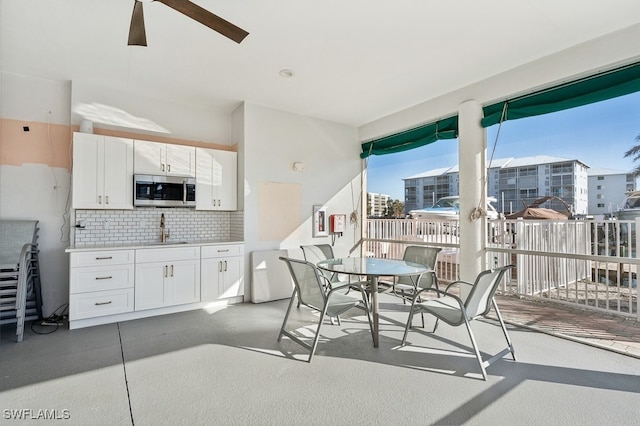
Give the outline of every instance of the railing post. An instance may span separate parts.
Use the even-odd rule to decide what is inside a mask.
[[[629,257],[638,258],[638,249],[640,246],[640,234],[637,229],[640,229],[640,217],[636,217],[635,223],[633,225],[633,232],[629,236],[629,241],[631,241],[631,235],[635,235],[634,247],[629,253]],[[638,287],[638,265],[633,265],[636,269],[636,320],[640,322],[640,296],[640,290]],[[633,283],[631,270],[632,266],[629,264],[629,293],[633,293]]]

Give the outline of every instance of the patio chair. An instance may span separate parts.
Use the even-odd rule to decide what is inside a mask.
[[[515,362],[515,352],[503,320],[494,297],[495,292],[503,276],[513,265],[509,265],[493,270],[487,270],[480,273],[474,283],[463,281],[456,281],[447,286],[445,292],[433,287],[419,290],[413,297],[412,305],[402,340],[404,346],[412,321],[413,315],[418,312],[430,313],[437,318],[432,332],[435,332],[440,319],[452,326],[458,326],[465,325],[471,341],[473,349],[482,373],[483,379],[486,380],[486,368],[510,352]],[[480,353],[474,336],[469,323],[476,318],[487,316],[492,306],[493,306],[507,343],[507,347],[487,360],[483,360]],[[457,285],[466,285],[472,288],[465,298],[450,292],[451,287]],[[429,292],[436,293],[439,297],[420,301],[420,297]]]
[[[422,264],[431,268],[432,272],[426,273],[418,277],[406,276],[397,277],[392,284],[392,292],[403,299],[403,301],[411,300],[414,294],[420,289],[429,288],[433,286],[438,287],[437,276],[435,271],[437,262],[438,255],[442,248],[423,246],[407,246],[403,255],[403,260],[416,263]]]
[[[280,342],[283,334],[310,351],[308,362],[311,362],[317,346],[322,324],[325,317],[336,317],[353,308],[359,308],[365,310],[368,320],[370,329],[373,338],[373,327],[368,302],[361,283],[350,283],[334,287],[326,293],[323,283],[326,278],[313,263],[302,260],[280,257],[287,265],[294,283],[294,290],[289,303],[278,338]],[[313,310],[320,312],[318,323],[314,338],[311,343],[303,341],[285,328],[294,302],[297,297],[299,305],[303,305]],[[361,298],[354,297],[339,292],[348,286],[359,287]]]
[[[320,244],[316,245],[300,245],[305,260],[314,264],[314,265],[323,260],[335,258],[332,246],[328,244]],[[329,283],[337,283],[341,281],[341,279],[338,274],[334,273],[332,274],[327,271],[320,270],[321,272],[329,281]]]
[[[331,259],[335,258],[332,246],[328,244],[319,244],[317,245],[301,245],[300,248],[302,249],[304,258],[315,265],[322,260]],[[337,283],[341,285],[349,283],[358,284],[358,282],[351,282],[351,276],[346,276],[335,273],[331,273],[327,271],[320,270],[323,275],[328,279],[330,287]],[[361,279],[360,282],[366,287],[367,283],[365,279]],[[347,286],[346,290],[347,294],[351,288]]]

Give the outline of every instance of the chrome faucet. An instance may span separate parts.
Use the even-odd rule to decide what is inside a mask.
[[[165,243],[168,236],[168,233],[166,233],[165,222],[165,216],[163,212],[161,215],[160,225],[161,231],[161,242],[164,243]]]

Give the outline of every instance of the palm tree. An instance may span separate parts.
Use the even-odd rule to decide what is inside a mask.
[[[640,161],[640,144],[638,144],[633,147],[627,151],[624,155],[625,158],[629,157],[633,157],[633,161],[636,162]],[[637,165],[633,171],[632,172],[634,176],[635,177],[636,177],[640,176],[640,165]],[[640,133],[637,137],[636,135],[635,141],[640,142]]]

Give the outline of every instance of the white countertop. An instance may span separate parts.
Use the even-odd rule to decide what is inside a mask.
[[[93,244],[89,243],[69,246],[65,251],[66,253],[76,252],[102,250],[117,250],[140,249],[147,249],[173,247],[205,246],[212,245],[235,244],[243,244],[245,241],[231,240],[195,240],[183,241],[177,240],[175,241],[169,240],[165,243],[157,242],[151,242],[111,243],[97,243]]]

